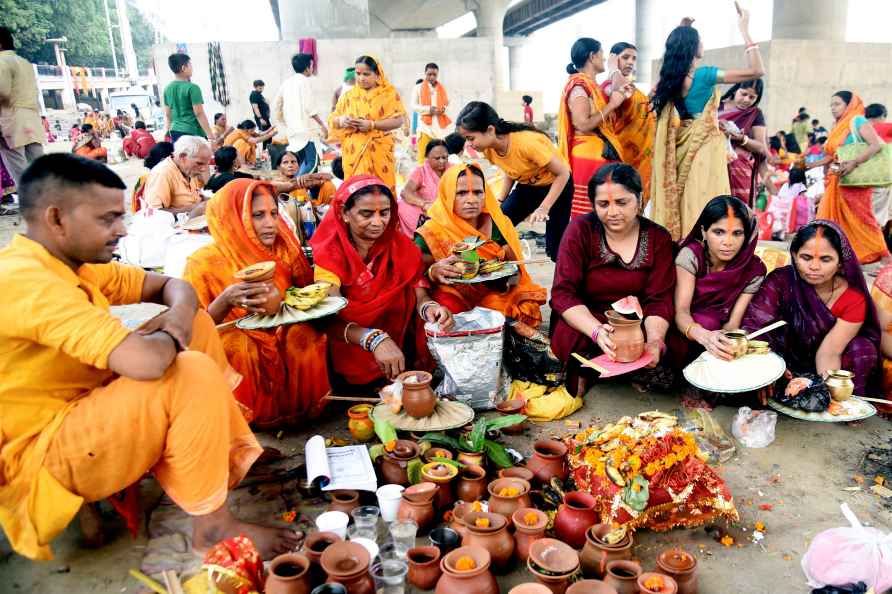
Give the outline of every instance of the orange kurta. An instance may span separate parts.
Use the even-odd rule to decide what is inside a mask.
[[[100,499],[124,488],[148,470],[161,463],[160,482],[189,513],[214,512],[225,499],[227,487],[242,477],[261,451],[239,413],[222,370],[226,360],[219,357],[214,372],[205,365],[185,383],[179,365],[193,369],[190,360],[208,360],[199,352],[182,353],[161,380],[141,382],[118,378],[108,368],[108,356],[131,332],[108,312],[109,305],[140,301],[145,274],[141,269],[116,264],[84,265],[76,273],[37,243],[18,234],[0,254],[0,289],[10,300],[0,312],[0,456],[0,524],[17,552],[32,559],[51,559],[50,542],[73,519],[84,499]],[[227,399],[237,415],[225,427],[213,425],[214,440],[202,440],[200,427],[208,421],[208,415],[188,415],[169,409],[168,420],[179,428],[175,435],[142,425],[144,419],[135,411],[161,402],[181,401],[185,398],[199,401],[194,406],[224,410]],[[83,459],[56,438],[61,434],[77,435],[79,443],[91,445]],[[208,322],[204,333],[195,332],[193,344],[213,345],[214,335]],[[117,424],[108,421],[108,401],[115,402]],[[99,391],[107,395],[106,405],[96,408],[94,397]],[[189,474],[196,467],[196,455],[205,472],[199,479]],[[163,444],[163,458],[151,457],[158,444]],[[48,466],[51,456],[66,463]],[[92,466],[94,454],[105,466]],[[213,402],[195,396],[214,394]],[[138,388],[139,396],[123,396]]]
[[[224,140],[224,145],[228,145],[232,146],[236,149],[244,164],[249,165],[254,165],[256,161],[256,152],[255,145],[247,140],[251,137],[251,133],[247,131],[239,129],[234,129]]]
[[[388,81],[380,62],[378,60],[379,81],[377,86],[368,90],[361,88],[358,83],[341,95],[334,110],[329,118],[329,128],[332,136],[341,142],[344,174],[346,180],[355,175],[366,174],[373,175],[384,181],[394,192],[396,184],[396,165],[394,151],[394,139],[392,133],[374,129],[367,132],[362,132],[349,128],[338,128],[334,122],[341,116],[378,121],[406,115],[398,92]]]
[[[533,326],[539,326],[542,318],[540,307],[546,300],[546,290],[533,282],[524,266],[520,265],[519,283],[504,292],[497,292],[485,283],[439,285],[435,287],[433,297],[451,309],[453,304],[460,303],[462,312],[477,306],[489,308]],[[472,175],[469,165],[463,164],[449,168],[442,177],[439,185],[437,198],[428,211],[430,218],[417,232],[423,237],[435,260],[440,260],[451,256],[453,244],[472,236],[487,240],[491,239],[453,213],[459,174]],[[482,216],[488,216],[499,230],[516,257],[521,259],[522,251],[516,230],[508,218],[503,213],[489,186],[485,184],[485,201]],[[489,241],[477,250],[482,259],[504,258],[503,249],[493,242]]]
[[[244,378],[236,393],[238,401],[252,410],[255,426],[266,427],[284,424],[300,424],[319,415],[323,407],[322,397],[329,391],[326,359],[327,337],[309,324],[295,324],[268,330],[249,331],[234,329],[224,332],[221,337],[230,363]],[[206,213],[210,232],[216,242],[199,250],[187,260],[184,276],[195,288],[200,302],[205,309],[230,285],[236,283],[234,272],[260,261],[274,260],[277,264],[274,283],[283,295],[290,286],[304,286],[313,282],[313,272],[295,236],[283,219],[279,221],[277,243],[270,249],[262,245],[254,233],[252,221],[252,198],[260,193],[273,200],[272,186],[268,183],[245,179],[237,179],[227,184],[209,201]],[[248,314],[243,308],[232,308],[225,321],[231,321]]]

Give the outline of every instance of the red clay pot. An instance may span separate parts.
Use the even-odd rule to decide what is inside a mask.
[[[410,416],[416,418],[424,418],[430,416],[436,407],[437,397],[430,387],[433,375],[424,371],[407,371],[396,377],[403,384],[402,403],[405,412]],[[413,375],[420,381],[410,382],[405,380]]]
[[[466,531],[462,541],[462,545],[478,545],[486,549],[490,554],[494,573],[499,573],[507,570],[515,548],[515,540],[508,531],[507,521],[502,515],[488,512],[471,512],[465,514],[464,519]],[[489,519],[489,527],[480,527],[476,526],[476,519]]]
[[[608,562],[606,575],[604,581],[616,590],[617,594],[639,594],[639,589],[637,581],[642,572],[640,564],[634,561],[628,560],[621,560]]]
[[[310,560],[304,555],[300,553],[287,553],[276,557],[271,562],[264,589],[265,594],[309,594],[311,587],[309,570],[311,566]]]
[[[346,513],[349,517],[352,510],[359,505],[359,499],[360,495],[358,491],[352,490],[338,490],[329,492],[331,500],[326,511],[340,511]]]
[[[333,532],[315,532],[308,535],[304,543],[302,551],[311,562],[310,575],[311,585],[315,587],[324,583],[326,579],[326,575],[321,566],[321,557],[323,553],[330,545],[342,541],[341,537]]]
[[[408,440],[397,440],[393,451],[387,453],[381,457],[381,473],[385,484],[398,484],[404,486],[409,486],[410,482],[408,477],[407,470],[408,464],[413,460],[419,457],[419,450],[418,446],[415,442]]]
[[[558,539],[577,549],[581,549],[586,541],[586,531],[597,522],[597,514],[595,510],[596,500],[591,494],[579,491],[566,493],[564,503],[560,505],[554,520],[554,531]]]
[[[568,450],[564,443],[553,439],[535,441],[533,448],[533,454],[526,464],[527,468],[533,472],[536,479],[542,483],[548,483],[552,477],[557,477],[562,481],[568,477],[569,471],[565,458]]]
[[[488,510],[493,513],[499,513],[507,518],[509,529],[513,526],[512,516],[517,509],[531,506],[531,502],[529,494],[530,488],[530,483],[522,479],[510,478],[500,478],[490,483],[487,488],[490,495]],[[517,495],[499,495],[505,489],[516,489]]]
[[[501,478],[519,478],[525,480],[531,484],[535,477],[532,471],[525,467],[519,466],[515,466],[505,469],[501,469],[497,475]]]
[[[442,574],[442,570],[440,566],[441,555],[439,548],[433,546],[413,547],[407,552],[408,566],[407,581],[422,590],[432,590],[436,585]]]
[[[486,493],[486,472],[481,466],[475,465],[469,465],[459,471],[458,481],[456,491],[457,497],[462,501],[471,503],[483,498]]]
[[[566,594],[617,594],[616,590],[602,581],[590,579],[584,579],[574,583],[567,589]]]
[[[673,578],[677,584],[678,590],[678,594],[697,594],[698,590],[697,559],[692,555],[680,549],[673,548],[662,552],[658,555],[657,560],[658,572],[669,576]]]
[[[528,560],[530,547],[535,541],[544,537],[548,521],[548,517],[544,512],[530,507],[516,509],[512,517],[515,529],[515,540],[516,544],[515,553],[515,557],[524,564]],[[529,514],[534,514],[537,519],[535,523],[531,525],[526,523],[525,518]]]
[[[418,533],[423,534],[431,528],[436,519],[436,513],[434,509],[434,503],[439,487],[433,483],[419,483],[403,491],[397,515],[397,519],[414,521],[418,528]],[[415,490],[419,490],[420,494],[416,494]],[[422,485],[426,488],[421,489]]]
[[[447,554],[441,561],[441,567],[443,574],[436,586],[435,594],[500,594],[500,590],[495,578],[490,571],[491,557],[487,550],[479,546],[462,546]],[[456,562],[463,556],[467,556],[473,559],[477,565],[474,569],[466,571],[458,571],[455,566]]]
[[[588,578],[604,579],[607,565],[610,561],[631,559],[632,537],[628,532],[625,537],[613,546],[607,543],[602,539],[611,529],[610,524],[597,524],[586,530],[586,542],[580,555],[583,574]]]
[[[338,542],[328,547],[323,553],[321,559],[322,568],[328,574],[327,583],[340,583],[346,588],[349,594],[375,594],[375,587],[373,579],[369,573],[370,556],[368,552],[362,545],[352,542]]]

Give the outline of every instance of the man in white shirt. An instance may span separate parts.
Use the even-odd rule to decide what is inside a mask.
[[[442,139],[447,135],[452,122],[446,114],[446,109],[448,105],[448,97],[445,89],[442,84],[438,82],[439,68],[436,63],[428,63],[425,67],[425,77],[423,81],[415,86],[412,96],[412,109],[419,114],[417,127],[418,139],[417,143],[419,162],[423,164],[426,144],[433,138]]]
[[[301,165],[297,175],[302,175],[313,172],[318,165],[319,160],[316,147],[313,140],[314,130],[311,121],[315,121],[321,129],[323,137],[327,139],[328,131],[323,121],[318,115],[311,84],[309,78],[312,72],[312,55],[299,53],[292,57],[292,64],[295,74],[283,82],[274,101],[273,108],[273,116],[279,123],[278,128],[284,132],[289,141],[288,150],[296,152]]]
[[[33,65],[15,52],[14,40],[8,28],[0,26],[0,156],[14,181],[18,186],[22,174],[30,162],[43,154],[43,145],[46,139],[39,111],[38,90]]]

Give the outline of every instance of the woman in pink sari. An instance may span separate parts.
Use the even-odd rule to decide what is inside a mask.
[[[427,220],[426,213],[437,197],[440,178],[448,166],[448,151],[446,143],[442,140],[432,138],[425,147],[425,163],[413,171],[401,192],[398,204],[398,214],[402,233],[413,239],[417,228]]]
[[[769,153],[765,119],[758,105],[762,97],[763,85],[761,78],[733,85],[722,97],[719,114],[720,126],[733,145],[737,156],[728,166],[731,193],[751,207],[755,198],[757,177],[761,165]]]

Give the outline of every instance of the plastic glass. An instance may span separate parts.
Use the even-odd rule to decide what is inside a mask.
[[[376,506],[361,506],[353,509],[351,513],[356,527],[365,529],[376,530],[378,519],[380,515],[380,509]]]
[[[401,498],[404,487],[400,485],[393,484],[389,484],[381,487],[376,491],[381,517],[386,522],[392,522],[396,519]]]
[[[418,527],[414,521],[406,520],[397,520],[390,525],[390,531],[397,554],[401,558],[405,558],[408,550],[415,546],[416,536]]]
[[[316,525],[319,531],[328,531],[333,532],[342,538],[346,538],[346,531],[349,520],[349,516],[345,513],[338,511],[329,511],[319,515],[316,520]]]
[[[408,569],[408,565],[404,561],[398,560],[384,560],[374,563],[370,569],[370,573],[374,581],[375,585],[376,594],[404,594],[405,590],[405,581]]]
[[[348,527],[346,533],[349,540],[363,539],[370,540],[374,542],[377,541],[377,532],[376,527],[365,527],[354,525]]]

